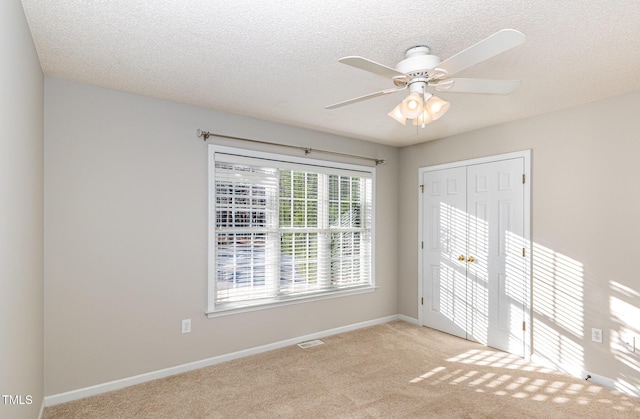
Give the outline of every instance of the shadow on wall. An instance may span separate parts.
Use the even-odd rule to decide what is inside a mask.
[[[585,341],[591,341],[591,332],[585,328],[584,317],[585,310],[584,265],[578,261],[538,244],[533,243],[533,309],[534,317],[533,332],[534,354],[558,368],[575,376],[585,378]],[[611,376],[607,376],[607,371],[603,375],[615,389],[640,397],[640,357],[633,350],[640,331],[635,319],[640,319],[640,309],[632,303],[640,300],[640,293],[618,282],[609,281],[609,312],[612,320],[617,326],[610,330],[603,330],[603,335],[608,337],[609,348],[603,352],[608,353],[620,364],[610,370]],[[619,372],[619,367],[632,373]]]
[[[580,376],[584,369],[584,350],[580,342],[584,339],[584,284],[583,265],[579,262],[538,244],[534,243],[533,248],[533,305],[534,311],[533,338],[535,353],[560,368],[575,376]]]
[[[638,395],[640,391],[640,358],[638,344],[640,344],[640,309],[630,301],[640,301],[640,292],[615,281],[609,281],[610,291],[609,302],[611,319],[617,327],[610,331],[610,350],[617,361],[638,373],[633,376],[623,373],[616,380],[616,386],[619,390]]]

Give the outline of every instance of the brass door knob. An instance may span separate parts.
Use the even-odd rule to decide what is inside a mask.
[[[459,255],[458,258],[459,261],[463,261],[465,260],[465,256],[463,255]]]
[[[469,256],[467,260],[467,261],[472,263],[473,261],[474,263],[475,259],[473,256]]]

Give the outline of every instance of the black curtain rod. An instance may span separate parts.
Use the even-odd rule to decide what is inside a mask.
[[[202,137],[205,142],[212,136],[229,139],[249,142],[283,147],[296,149],[304,151],[305,155],[308,155],[313,152],[359,159],[373,161],[377,165],[386,163],[385,160],[350,154],[342,153],[299,146],[290,145],[258,140],[256,140],[238,137],[223,135],[197,129],[197,137]]]

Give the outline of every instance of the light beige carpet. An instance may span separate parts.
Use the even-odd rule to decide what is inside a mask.
[[[46,408],[46,418],[318,418],[640,418],[640,399],[575,378],[527,363],[520,358],[430,329],[401,322],[392,322],[322,339],[326,344],[305,349],[292,346],[64,404]]]

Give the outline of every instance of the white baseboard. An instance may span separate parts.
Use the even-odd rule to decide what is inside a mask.
[[[640,397],[640,389],[636,386],[630,383],[604,376],[585,370],[581,367],[577,367],[563,364],[559,364],[538,355],[533,354],[531,358],[532,362],[558,370],[566,373],[577,378],[585,379],[590,375],[589,382],[613,389],[636,397]]]
[[[418,325],[418,319],[410,317],[405,315],[399,314],[398,316],[398,320],[404,321],[406,322],[414,325]]]
[[[398,320],[403,320],[411,323],[412,319],[405,316],[394,315],[340,327],[289,339],[257,347],[176,366],[88,387],[44,397],[43,406],[51,406],[92,396],[154,380],[206,367],[228,361],[277,349],[303,342],[376,325]]]

